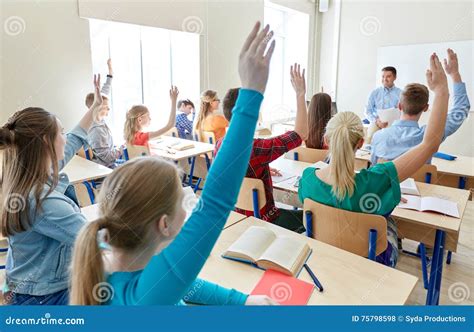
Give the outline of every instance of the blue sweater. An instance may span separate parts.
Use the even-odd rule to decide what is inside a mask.
[[[172,305],[179,304],[183,300],[195,303],[208,304],[243,304],[248,296],[234,290],[229,290],[204,281],[197,278],[223,228],[230,213],[234,208],[243,178],[246,172],[252,146],[253,138],[259,111],[263,96],[258,92],[250,90],[241,89],[234,109],[231,123],[221,148],[209,171],[206,183],[201,196],[202,202],[202,209],[193,213],[173,242],[159,254],[154,256],[143,270],[132,272],[115,272],[108,276],[107,281],[113,287],[114,295],[108,303],[114,305]]]

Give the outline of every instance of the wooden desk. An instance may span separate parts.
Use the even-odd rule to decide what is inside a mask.
[[[401,305],[405,303],[416,284],[417,278],[403,272],[385,266],[337,248],[263,221],[250,217],[223,231],[199,276],[204,279],[217,283],[225,287],[234,288],[246,293],[250,293],[260,279],[264,271],[247,264],[237,262],[222,258],[221,254],[251,225],[267,227],[271,229],[276,233],[290,235],[308,243],[313,250],[308,263],[324,287],[324,292],[320,293],[315,289],[309,301],[310,305]],[[298,278],[313,283],[306,271],[302,270]]]
[[[61,173],[67,173],[70,183],[73,184],[105,177],[112,172],[112,169],[88,160],[78,156],[74,156],[66,166],[62,169]]]
[[[89,222],[93,221],[97,219],[99,215],[99,204],[94,204],[86,207],[81,208],[81,212],[86,218]],[[245,215],[238,213],[232,210],[228,218],[224,227],[224,229],[226,229],[234,225],[247,218]]]
[[[176,161],[194,157],[214,151],[214,144],[205,143],[196,141],[185,140],[180,138],[165,136],[163,136],[158,139],[149,141],[150,152],[152,156],[157,156]],[[168,147],[175,143],[190,143],[194,145],[194,148],[189,149],[181,151],[178,151]]]

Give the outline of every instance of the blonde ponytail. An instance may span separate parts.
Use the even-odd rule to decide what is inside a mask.
[[[359,117],[354,112],[341,112],[332,118],[327,124],[325,136],[329,143],[331,174],[332,192],[339,201],[343,200],[347,196],[351,196],[354,192],[355,178],[355,149],[358,143],[364,136],[364,132],[362,123]]]
[[[126,119],[124,127],[124,138],[127,144],[133,144],[135,134],[140,130],[138,120],[138,118],[144,115],[149,112],[148,108],[143,105],[135,105],[128,111],[126,115]]]
[[[76,240],[74,250],[72,261],[71,287],[70,296],[70,304],[75,305],[93,305],[102,304],[101,298],[98,292],[98,288],[105,279],[104,270],[104,265],[101,251],[98,244],[97,235],[100,229],[104,228],[105,223],[105,219],[98,219],[98,220],[88,223],[80,232]]]

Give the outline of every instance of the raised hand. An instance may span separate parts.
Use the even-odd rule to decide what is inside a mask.
[[[268,43],[269,43],[273,36],[273,31],[269,32],[270,28],[268,25],[262,30],[260,32],[260,22],[257,22],[252,31],[247,38],[244,44],[239,57],[239,76],[240,74],[242,88],[247,89],[256,90],[263,94],[265,90],[268,81],[270,61],[275,47],[275,41],[273,40],[266,54],[264,54]]]
[[[300,64],[295,63],[293,67],[292,65],[290,69],[291,82],[294,89],[298,97],[299,96],[305,96],[306,92],[305,74],[305,70],[304,68],[301,74],[300,68]]]
[[[426,72],[427,83],[429,88],[436,93],[447,93],[448,91],[447,78],[442,65],[436,53],[433,53],[430,58],[430,68]]]
[[[108,71],[108,75],[113,76],[112,60],[109,58],[107,61]]]
[[[178,97],[179,93],[179,91],[177,87],[175,86],[171,86],[170,91],[169,90],[170,97],[172,101],[176,101]]]
[[[444,67],[447,74],[451,76],[451,77],[455,82],[459,82],[461,81],[461,77],[459,71],[459,65],[457,55],[452,49],[448,49],[447,51],[448,59],[444,59]]]
[[[95,121],[101,120],[99,118],[99,114],[103,100],[100,90],[100,74],[96,75],[94,75],[94,81],[93,79],[94,89],[94,101],[91,107],[93,118],[94,122]]]

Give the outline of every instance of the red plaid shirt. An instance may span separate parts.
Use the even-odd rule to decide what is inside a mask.
[[[290,131],[282,135],[267,139],[254,139],[252,152],[250,157],[249,164],[246,175],[246,177],[260,179],[264,182],[266,201],[266,205],[260,209],[260,215],[263,220],[272,222],[279,216],[279,212],[275,205],[273,194],[273,188],[272,179],[270,172],[269,164],[273,161],[277,159],[285,153],[301,145],[302,141],[301,137],[294,131]],[[244,214],[248,216],[253,216],[253,211],[240,210],[236,208],[237,212]],[[217,141],[215,148],[215,155],[216,155],[222,143],[222,139]]]

